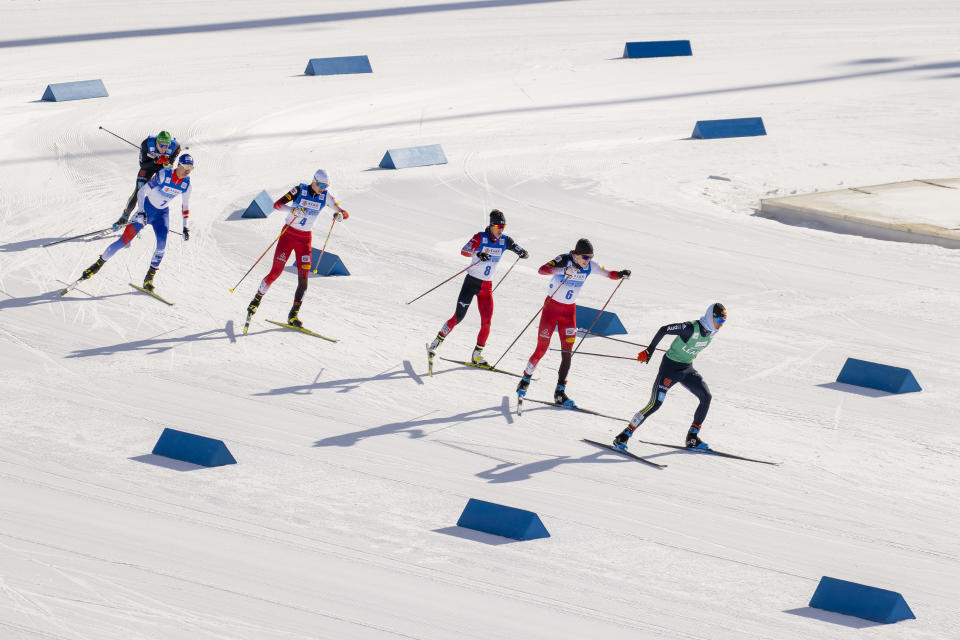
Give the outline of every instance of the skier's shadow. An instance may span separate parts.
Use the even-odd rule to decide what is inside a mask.
[[[193,342],[228,339],[232,342],[236,341],[233,331],[233,324],[230,320],[224,328],[205,331],[184,336],[164,338],[152,338],[128,342],[107,346],[76,350],[64,357],[71,358],[78,358],[100,356],[107,356],[123,352],[147,351],[152,355],[161,354],[183,344]]]
[[[109,298],[129,295],[126,293],[121,293],[98,296],[81,297],[71,296],[60,296],[60,289],[33,296],[21,297],[17,298],[11,297],[8,299],[0,301],[0,310],[8,308],[17,308],[28,307],[59,302],[70,303],[104,300]]]
[[[504,415],[504,405],[489,407],[462,412],[451,416],[430,418],[425,418],[436,411],[430,412],[416,419],[390,423],[364,430],[329,437],[315,442],[313,446],[318,447],[327,447],[331,446],[348,447],[353,445],[366,438],[400,433],[404,433],[412,439],[419,439],[443,429],[438,429],[427,432],[421,428],[432,425],[448,425],[447,428],[466,422],[494,417],[498,415]],[[508,411],[506,415],[508,421],[513,421]]]
[[[607,464],[622,463],[645,466],[612,451],[610,452],[597,451],[577,458],[569,456],[558,456],[524,464],[504,462],[492,468],[475,474],[479,478],[484,479],[491,483],[505,483],[529,480],[536,474],[551,471],[563,465],[572,464]]]
[[[302,395],[308,395],[315,389],[335,389],[339,393],[345,393],[357,389],[361,385],[368,382],[398,380],[410,377],[417,385],[423,385],[422,375],[417,373],[409,360],[403,360],[402,369],[394,371],[394,367],[376,375],[368,377],[339,379],[312,383],[278,388],[263,392],[252,394],[254,396],[267,396],[287,394]]]

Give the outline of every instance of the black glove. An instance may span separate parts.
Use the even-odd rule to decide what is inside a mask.
[[[525,259],[529,257],[529,252],[523,248],[517,247],[516,251],[520,259]]]
[[[617,275],[619,279],[629,278],[631,275],[631,271],[629,270],[621,270],[617,272]]]
[[[480,262],[491,260],[490,259],[490,255],[486,253],[477,253],[476,256]]]
[[[190,237],[189,229],[187,227],[183,227],[183,237],[185,241],[189,241]]]

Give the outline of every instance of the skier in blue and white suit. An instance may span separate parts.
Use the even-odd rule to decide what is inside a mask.
[[[120,238],[109,245],[97,261],[83,272],[81,279],[86,279],[98,272],[105,262],[109,260],[115,253],[129,244],[148,223],[153,227],[156,238],[156,248],[151,260],[150,267],[144,280],[143,289],[154,291],[153,279],[164,256],[169,226],[169,203],[177,196],[181,197],[183,229],[183,239],[189,241],[190,235],[188,225],[190,196],[192,189],[189,175],[194,167],[194,160],[190,154],[185,154],[180,157],[177,169],[164,168],[157,173],[137,192],[137,213],[133,215],[130,222],[125,228]]]

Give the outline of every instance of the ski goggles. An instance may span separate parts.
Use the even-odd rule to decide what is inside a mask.
[[[324,190],[328,188],[328,184],[323,182],[317,182],[317,186],[320,191]]]
[[[592,260],[593,256],[592,254],[575,254],[577,255],[582,259],[587,261]]]
[[[726,317],[727,316],[714,316],[714,321],[717,325],[721,325],[725,323]]]
[[[492,228],[497,229],[502,231],[505,227],[505,224],[494,224],[489,226]]]

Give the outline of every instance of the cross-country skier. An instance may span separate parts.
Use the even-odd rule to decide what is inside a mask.
[[[565,406],[576,406],[564,393],[572,357],[572,350],[577,334],[575,302],[586,279],[596,270],[612,279],[630,278],[631,271],[626,269],[617,271],[607,270],[592,259],[594,254],[593,245],[588,239],[583,238],[578,240],[574,249],[568,253],[559,256],[540,267],[539,274],[552,276],[548,289],[549,295],[544,304],[539,325],[537,347],[527,364],[516,390],[520,398],[525,396],[537,364],[548,349],[553,332],[557,327],[561,341],[561,363],[558,373],[558,381],[554,394],[554,403]]]
[[[189,153],[180,156],[177,169],[163,168],[157,173],[137,192],[137,213],[133,215],[120,237],[106,248],[98,260],[84,271],[80,279],[85,280],[97,273],[101,268],[115,253],[129,244],[148,223],[152,226],[156,237],[156,248],[143,283],[143,288],[149,291],[154,291],[153,279],[164,256],[169,227],[169,203],[177,196],[181,196],[183,239],[188,242],[190,235],[188,227],[190,193],[192,192],[190,175],[194,167],[194,159]]]
[[[499,210],[493,209],[489,215],[489,226],[483,231],[477,233],[461,248],[461,255],[471,258],[474,262],[468,269],[458,299],[454,315],[444,323],[433,342],[427,347],[428,359],[431,364],[439,346],[456,325],[463,320],[475,295],[481,318],[481,325],[471,360],[474,365],[487,368],[489,364],[481,355],[489,334],[494,305],[492,294],[492,283],[496,269],[505,251],[513,251],[522,259],[529,258],[529,253],[503,232],[506,224],[505,215]]]
[[[298,266],[298,286],[295,293],[293,305],[288,314],[288,324],[297,327],[303,327],[302,321],[297,317],[308,285],[308,278],[311,267],[312,239],[312,229],[323,209],[329,206],[333,211],[333,218],[338,221],[349,219],[349,214],[336,201],[329,189],[329,178],[325,169],[318,169],[309,185],[302,183],[294,187],[274,203],[273,208],[278,211],[286,207],[290,209],[288,214],[275,251],[273,265],[269,273],[263,278],[256,293],[247,308],[248,315],[247,322],[255,314],[263,297],[273,283],[280,275],[290,257],[295,254]]]
[[[638,359],[645,364],[650,361],[659,342],[668,334],[676,336],[662,360],[652,391],[649,403],[634,415],[627,427],[614,440],[614,447],[626,451],[628,438],[653,413],[659,409],[672,385],[680,384],[698,397],[699,403],[686,437],[686,448],[707,449],[708,445],[699,438],[699,433],[708,411],[712,397],[707,385],[692,364],[700,352],[708,346],[726,320],[728,314],[723,304],[718,302],[709,306],[702,317],[698,320],[666,325],[660,328],[645,351],[638,353]]]
[[[137,175],[135,189],[128,199],[121,217],[113,224],[113,230],[116,231],[122,228],[128,223],[129,217],[137,202],[138,193],[142,186],[151,180],[154,175],[165,167],[172,167],[181,151],[181,145],[165,130],[160,132],[155,136],[149,136],[143,140],[140,146],[139,159],[140,168]]]

